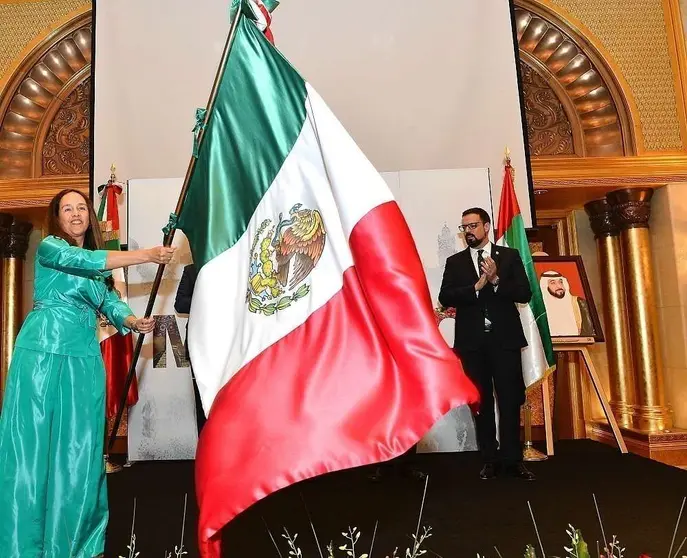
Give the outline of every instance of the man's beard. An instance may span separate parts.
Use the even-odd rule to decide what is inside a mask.
[[[478,239],[473,235],[466,235],[465,239],[468,246],[474,248],[480,245],[482,241],[482,239]]]
[[[560,290],[553,291],[549,289],[548,288],[548,292],[554,297],[559,299],[563,299],[565,295],[565,290],[560,289]]]

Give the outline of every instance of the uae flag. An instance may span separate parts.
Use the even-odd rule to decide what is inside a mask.
[[[518,304],[520,317],[528,345],[522,352],[522,365],[525,384],[529,389],[555,370],[555,359],[546,311],[540,286],[537,278],[525,229],[514,186],[513,169],[507,157],[504,174],[504,180],[500,202],[497,231],[499,236],[497,244],[517,249],[520,254],[529,282],[532,294],[531,301],[527,304]]]
[[[133,355],[133,343],[131,334],[122,335],[103,318],[98,329],[100,345],[106,371],[106,418],[113,418],[117,415],[121,401],[126,378]],[[120,250],[118,201],[117,197],[122,191],[122,186],[111,179],[101,190],[101,200],[97,216],[100,224],[106,250]],[[126,281],[123,268],[113,270],[112,275],[116,289],[124,301],[126,301]],[[138,400],[137,385],[135,375],[127,397],[127,406],[134,405]]]
[[[189,320],[190,355],[207,419],[199,440],[196,457],[196,486],[200,510],[199,543],[202,557],[220,557],[221,528],[254,502],[288,485],[324,473],[387,460],[408,451],[450,408],[478,402],[478,394],[436,326],[425,275],[408,227],[384,181],[319,96],[263,34],[249,9],[239,10],[235,38],[207,124],[178,224],[189,240],[198,273]]]

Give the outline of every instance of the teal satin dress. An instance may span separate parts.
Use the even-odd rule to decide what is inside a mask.
[[[0,418],[0,558],[90,558],[103,553],[108,515],[106,479],[103,454],[105,431],[105,373],[97,335],[98,310],[122,333],[128,333],[123,321],[133,312],[104,284],[106,251],[92,251],[71,246],[64,240],[49,236],[40,243],[35,259],[34,304],[18,336],[8,376]]]

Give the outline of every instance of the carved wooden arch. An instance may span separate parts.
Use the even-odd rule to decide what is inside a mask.
[[[92,37],[91,15],[90,11],[74,18],[47,37],[27,56],[8,82],[0,104],[0,179],[38,178],[45,175],[66,174],[88,174],[88,147]],[[68,163],[61,165],[51,164],[43,160],[56,156],[58,143],[62,143],[63,151],[81,152],[81,156],[75,158],[72,152],[61,158]],[[62,142],[57,139],[57,135],[62,135]],[[77,104],[82,110],[74,110]]]
[[[611,156],[636,155],[638,139],[635,132],[639,125],[630,90],[621,86],[622,77],[589,38],[585,37],[567,21],[550,8],[532,0],[516,0],[515,19],[520,56],[523,67],[523,81],[526,92],[528,86],[527,79],[542,81],[538,85],[544,94],[544,82],[550,87],[565,114],[556,125],[565,126],[565,119],[569,123],[572,148],[571,153],[540,153],[544,155]],[[556,109],[556,102],[551,102],[547,110],[553,113]],[[552,142],[564,140],[551,137]]]

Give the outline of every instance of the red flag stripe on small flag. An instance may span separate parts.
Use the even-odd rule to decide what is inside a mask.
[[[274,37],[270,28],[272,17],[270,12],[261,0],[247,0],[254,17],[256,25],[264,34],[267,39],[274,45]]]
[[[121,401],[125,379],[133,357],[133,342],[131,334],[124,336],[117,333],[108,337],[100,343],[101,351],[106,371],[106,415],[109,419],[116,417]],[[130,406],[138,403],[137,383],[135,377],[128,393],[126,404]]]
[[[503,236],[508,229],[510,228],[514,218],[521,213],[515,190],[513,178],[513,169],[509,160],[507,160],[504,170],[504,180],[501,195],[497,227],[497,233],[498,237]]]

